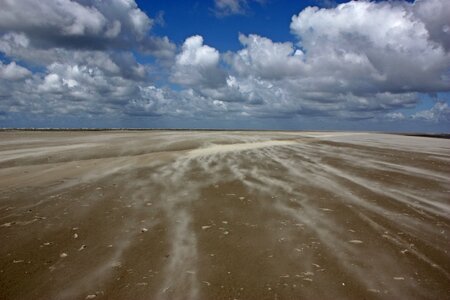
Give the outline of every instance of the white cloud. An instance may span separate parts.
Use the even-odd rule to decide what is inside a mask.
[[[103,51],[111,49],[138,49],[143,52],[162,59],[172,58],[175,50],[175,45],[169,41],[167,37],[156,37],[148,34],[154,22],[137,5],[134,0],[113,0],[107,1],[85,0],[81,1],[63,0],[52,0],[44,1],[24,0],[22,1],[3,1],[0,13],[0,32],[5,33],[1,36],[0,51],[15,56],[14,50],[20,49],[19,55],[27,52],[40,51],[54,51],[54,49],[79,50],[96,50]],[[42,54],[35,54],[27,53],[28,57],[35,57]]]
[[[424,23],[430,37],[434,41],[440,44],[448,51],[450,50],[450,6],[447,0],[417,0],[413,6],[413,10],[416,16]]]
[[[304,53],[289,43],[275,43],[268,39],[255,35],[245,36],[241,35],[240,38],[244,48],[238,52],[226,54],[226,61],[230,63],[235,76],[229,76],[226,87],[211,91],[203,90],[203,95],[223,101],[232,101],[237,98],[244,103],[252,105],[252,110],[258,115],[283,115],[288,116],[297,114],[310,115],[334,115],[346,118],[369,118],[381,111],[386,111],[397,108],[413,106],[418,99],[414,92],[406,92],[398,93],[395,89],[391,91],[388,87],[373,89],[373,81],[368,80],[366,74],[373,69],[365,66],[364,61],[360,61],[351,53],[346,54],[343,59],[331,56],[319,61],[309,55],[308,50]]]
[[[55,6],[55,0],[39,1],[37,10],[23,9],[32,0],[7,1],[0,14],[0,50],[12,63],[0,63],[0,78],[8,79],[0,82],[0,114],[14,111],[41,114],[97,114],[143,116],[219,117],[223,118],[319,116],[348,119],[366,119],[380,117],[384,120],[436,120],[444,123],[448,118],[448,104],[442,103],[429,110],[406,116],[395,110],[415,107],[421,93],[450,92],[448,21],[448,9],[445,0],[418,0],[413,4],[406,2],[383,2],[353,1],[327,9],[308,8],[293,16],[290,28],[298,42],[277,42],[256,34],[238,35],[242,46],[238,51],[224,53],[205,43],[203,37],[198,35],[188,37],[178,49],[167,37],[158,37],[148,34],[154,21],[138,8],[134,0],[82,1],[57,0],[60,6]],[[216,0],[216,7],[224,14],[245,13],[250,1]],[[134,52],[155,57],[158,63],[139,63]],[[13,61],[39,67],[39,72],[33,73]],[[176,83],[179,89],[173,90],[165,85]]]
[[[413,5],[405,2],[374,2],[361,1],[345,3],[329,9],[307,8],[292,18],[291,30],[299,39],[297,47],[289,42],[281,43],[254,34],[238,36],[243,47],[240,51],[225,53],[224,58],[231,68],[226,84],[212,89],[204,88],[195,90],[212,101],[241,102],[241,109],[254,116],[277,115],[286,117],[297,114],[335,116],[346,118],[371,118],[398,108],[410,108],[417,104],[419,92],[444,92],[450,90],[450,80],[448,73],[450,62],[449,54],[442,45],[431,39],[427,27],[416,14],[417,4]]]
[[[221,17],[233,15],[242,15],[247,13],[248,11],[250,1],[251,2],[256,2],[260,4],[264,4],[267,0],[215,0],[214,3],[215,4],[214,9],[216,16]]]
[[[127,34],[133,33],[137,36],[142,37],[150,28],[152,24],[152,20],[144,13],[139,9],[134,1],[130,1],[112,0],[107,2],[99,1],[87,1],[79,2],[68,0],[51,0],[43,1],[23,0],[21,1],[3,1],[0,13],[0,27],[4,30],[15,31],[33,35],[43,31],[50,33],[48,38],[55,38],[58,36],[91,36],[112,38],[116,37],[124,28]],[[45,39],[47,37],[43,36],[39,38]]]
[[[30,76],[31,72],[27,69],[19,65],[18,65],[13,61],[8,64],[4,64],[0,61],[0,79],[11,80],[20,80]]]
[[[203,44],[203,37],[196,35],[186,39],[182,47],[181,51],[176,57],[176,61],[173,68],[172,79],[175,82],[183,85],[201,88],[215,88],[225,84],[225,75],[223,71],[219,69],[220,54],[217,50],[209,46]]]
[[[294,48],[292,44],[288,42],[284,43],[274,43],[269,39],[253,34],[247,36],[240,34],[239,39],[244,48],[236,53],[229,55],[228,60],[239,75],[243,76],[252,75],[261,77],[267,79],[278,79],[293,76],[299,76],[305,71],[303,60],[304,56],[302,51]]]
[[[445,102],[441,101],[438,101],[431,109],[427,110],[420,111],[412,115],[412,119],[418,120],[422,120],[432,122],[450,122],[450,109],[449,105]]]
[[[342,86],[346,91],[361,92],[424,92],[450,90],[450,79],[446,73],[450,64],[450,56],[441,45],[431,40],[425,25],[414,13],[411,4],[400,2],[384,2],[352,1],[330,9],[319,9],[315,7],[307,8],[292,18],[291,30],[299,39],[299,45],[306,51],[307,62],[311,69],[310,76],[325,77],[334,76],[333,85]]]
[[[155,37],[151,36],[146,38],[140,42],[139,49],[142,53],[151,55],[161,60],[166,63],[172,63],[172,60],[175,54],[176,48],[175,44],[174,44],[166,37]]]
[[[59,93],[63,91],[64,89],[64,83],[63,85],[65,79],[61,79],[59,75],[55,73],[50,73],[45,76],[43,81],[38,87],[38,91],[46,93]]]
[[[42,1],[23,0],[19,2],[13,1],[2,1],[2,9],[0,12],[0,28],[8,30],[15,30],[24,32],[35,29],[36,30],[44,28],[55,30],[58,34],[69,35],[98,34],[105,28],[107,22],[105,17],[94,7],[88,6],[84,6],[76,2],[67,0],[57,1],[56,0]]]
[[[389,120],[394,121],[398,121],[405,120],[405,118],[406,118],[404,114],[400,112],[390,112],[392,113],[387,113],[385,117]]]
[[[219,52],[215,49],[206,45],[203,45],[203,37],[196,35],[186,39],[182,47],[182,51],[177,57],[177,64],[183,66],[196,66],[208,68],[217,66],[219,59]]]
[[[222,16],[237,14],[242,14],[245,12],[246,4],[247,6],[246,0],[215,0],[215,11],[217,15]]]
[[[170,102],[174,100],[171,95],[172,93],[168,90],[161,89],[154,86],[149,86],[140,88],[140,94],[136,97],[130,100],[128,104],[125,106],[125,110],[126,114],[134,116],[152,116],[167,115],[171,113],[171,108],[173,108],[173,104]]]
[[[138,51],[145,55],[151,55],[167,64],[174,57],[175,45],[166,38],[148,35],[154,21],[140,10],[134,0],[115,0],[107,1],[85,0],[76,1],[64,0],[34,1],[3,1],[0,13],[0,52],[13,61],[9,65],[1,63],[0,77],[10,82],[0,81],[0,95],[3,100],[0,106],[0,113],[17,112],[53,115],[58,114],[76,113],[92,115],[106,113],[124,114],[124,105],[133,99],[143,98],[140,87],[150,85],[148,77],[150,70],[155,77],[160,67],[157,62],[151,66],[138,63],[133,52]],[[14,61],[23,61],[38,67],[39,71],[33,74],[28,70],[18,65]],[[23,79],[19,84],[18,79]]]

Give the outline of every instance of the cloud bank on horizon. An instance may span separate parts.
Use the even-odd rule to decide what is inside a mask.
[[[367,120],[401,122],[433,122],[448,132],[450,121],[450,106],[436,95],[448,95],[450,88],[450,6],[446,0],[417,0],[413,3],[401,1],[352,1],[327,8],[307,7],[292,16],[289,29],[295,41],[276,42],[266,36],[236,33],[242,48],[236,51],[221,51],[206,43],[202,35],[187,36],[183,44],[178,45],[169,37],[155,34],[153,28],[159,22],[141,9],[134,0],[110,0],[106,1],[72,0],[0,0],[0,122],[13,124],[16,117],[36,118],[74,116],[115,119],[143,117],[199,119],[208,124],[219,118],[244,122],[248,120],[307,118],[342,120]],[[245,15],[251,2],[271,6],[269,1],[217,0],[210,6],[216,17],[225,18],[231,15]],[[422,94],[436,97],[434,106],[418,110]]]

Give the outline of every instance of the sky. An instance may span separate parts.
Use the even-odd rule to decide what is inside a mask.
[[[165,0],[0,0],[0,127],[79,128],[207,128],[230,129],[337,130],[368,130],[398,132],[450,132],[450,6],[447,0],[386,1],[278,0]]]

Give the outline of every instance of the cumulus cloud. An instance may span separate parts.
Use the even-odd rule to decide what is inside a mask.
[[[441,101],[438,101],[431,109],[427,110],[420,111],[412,115],[412,119],[418,120],[422,120],[430,122],[450,122],[450,109],[449,105],[445,102]]]
[[[203,44],[203,36],[196,35],[186,39],[182,47],[182,51],[176,56],[176,61],[173,69],[172,80],[183,85],[199,88],[214,88],[219,87],[225,83],[225,74],[218,66],[220,58],[219,52],[215,49],[209,46]]]
[[[13,62],[0,65],[0,79],[17,80],[22,79],[21,84],[0,82],[0,95],[3,99],[0,108],[0,113],[19,112],[51,115],[56,114],[76,113],[93,115],[105,113],[122,114],[125,106],[130,100],[142,97],[140,87],[150,85],[149,76],[159,71],[160,66],[156,62],[151,66],[139,63],[134,53],[153,56],[157,62],[165,64],[173,59],[176,47],[167,37],[153,36],[150,31],[154,21],[141,10],[133,0],[116,0],[106,1],[84,0],[14,1],[7,0],[1,1],[0,20],[0,52]],[[37,68],[38,72],[34,73],[18,65],[15,61],[22,61]]]
[[[152,86],[148,86],[146,87],[140,87],[138,95],[129,101],[125,107],[125,113],[132,116],[156,116],[167,115],[173,113],[172,108],[173,110],[173,103],[171,102],[178,100],[175,93],[167,89],[163,89]]]
[[[0,79],[11,80],[20,80],[30,76],[31,72],[27,69],[19,65],[18,65],[14,62],[12,62],[8,64],[4,64],[0,61]]]
[[[78,50],[108,50],[133,49],[138,48],[144,52],[163,59],[172,56],[176,47],[165,37],[156,37],[148,34],[154,22],[141,10],[133,0],[114,0],[108,1],[80,0],[76,1],[68,0],[59,0],[39,1],[29,0],[19,1],[3,0],[0,12],[0,32],[4,33],[1,38],[0,50],[8,55],[14,55],[18,51],[19,55],[37,58],[40,53],[36,54],[26,53],[35,51],[42,52],[51,51],[55,49]]]
[[[125,109],[125,113],[130,116],[143,116],[156,117],[160,116],[173,117],[181,117],[193,119],[202,119],[215,118],[219,117],[223,119],[232,119],[242,112],[242,108],[239,103],[231,103],[218,100],[212,100],[207,96],[201,94],[190,88],[177,92],[167,88],[160,88],[153,86],[150,86],[140,89],[140,94],[126,105]]]
[[[215,0],[214,3],[214,11],[216,15],[217,16],[221,17],[233,15],[240,15],[245,14],[248,10],[249,2],[256,2],[261,4],[265,3],[265,0]]]
[[[175,54],[176,49],[176,45],[171,42],[168,37],[155,37],[151,36],[146,38],[140,43],[139,48],[140,51],[145,54],[149,54],[160,59],[164,62],[171,61]]]
[[[413,11],[416,16],[423,22],[426,28],[429,35],[430,39],[441,45],[448,51],[450,50],[450,6],[447,1],[439,0],[417,0],[413,5]]]
[[[15,82],[10,86],[0,85],[0,94],[3,98],[0,104],[0,111],[11,112],[33,113],[50,117],[69,114],[73,116],[83,116],[108,115],[112,117],[123,114],[125,106],[133,99],[138,99],[144,96],[141,91],[139,82],[119,76],[108,76],[101,68],[85,65],[55,63],[48,66],[46,74],[36,74],[29,78],[19,85]]]
[[[398,121],[405,120],[406,117],[405,116],[402,112],[390,112],[392,113],[387,113],[385,117],[389,120],[392,121]]]
[[[49,33],[53,31],[58,35],[80,35],[91,34],[93,35],[102,34],[106,31],[107,23],[107,19],[95,7],[89,6],[84,6],[76,2],[67,0],[63,1],[37,1],[25,0],[20,2],[7,0],[2,2],[2,9],[0,13],[0,27],[6,30],[25,32],[48,30]]]
[[[245,1],[241,0],[215,0],[215,7],[216,11],[219,15],[236,14],[241,14],[244,12],[243,3],[245,3]]]
[[[247,36],[240,34],[239,39],[244,48],[236,53],[228,56],[228,60],[235,70],[241,76],[247,76],[251,75],[260,77],[266,79],[279,79],[294,76],[300,76],[304,71],[304,53],[299,49],[294,49],[292,43],[274,43],[269,39],[253,34]]]
[[[60,0],[37,1],[29,0],[18,1],[4,0],[2,4],[2,9],[0,13],[0,28],[4,31],[20,32],[26,34],[36,46],[45,47],[50,47],[55,45],[76,48],[84,47],[89,48],[101,48],[106,46],[109,41],[117,43],[119,36],[122,41],[133,41],[129,38],[142,39],[151,28],[153,21],[143,12],[139,9],[134,1],[111,0],[106,2],[102,1],[82,1]]]
[[[292,18],[291,30],[299,39],[299,45],[307,54],[307,59],[313,71],[311,75],[319,77],[327,77],[334,76],[333,86],[339,86],[348,91],[357,93],[366,92],[422,92],[445,91],[450,90],[450,79],[446,73],[450,64],[450,58],[449,54],[442,45],[431,40],[425,25],[414,13],[413,5],[399,2],[378,2],[355,1],[343,4],[331,9],[320,9],[316,7],[307,8]]]
[[[240,118],[288,118],[298,116],[317,116],[348,119],[367,119],[379,117],[396,121],[413,120],[448,121],[448,104],[440,102],[430,109],[407,116],[395,110],[415,107],[422,93],[450,92],[450,49],[449,28],[450,12],[446,0],[417,0],[413,3],[398,1],[352,1],[327,8],[308,7],[292,17],[290,28],[296,42],[273,41],[269,38],[255,34],[238,34],[242,49],[221,53],[212,45],[208,45],[200,35],[189,36],[179,48],[166,37],[155,36],[150,32],[155,22],[140,9],[133,0],[113,0],[109,1],[79,0],[20,1],[2,0],[0,15],[0,51],[8,60],[0,66],[0,98],[0,114],[6,115],[10,112],[23,112],[39,114],[107,114],[111,116],[164,116]],[[220,15],[241,14],[247,11],[250,0],[215,0],[215,11]],[[135,54],[152,56],[157,63],[145,63]]]
[[[276,43],[267,38],[256,35],[240,35],[239,39],[244,48],[234,53],[226,53],[225,58],[237,79],[232,91],[239,91],[244,103],[250,103],[250,95],[259,106],[252,109],[259,114],[276,114],[287,116],[297,114],[335,116],[346,118],[368,118],[400,108],[414,107],[419,99],[418,93],[450,92],[450,79],[448,71],[450,66],[450,56],[445,46],[445,38],[436,39],[429,31],[429,24],[423,21],[425,15],[418,12],[428,11],[435,12],[438,16],[446,15],[446,9],[439,10],[442,6],[443,0],[431,0],[430,2],[420,1],[413,4],[405,2],[384,2],[352,1],[332,8],[322,9],[310,6],[292,17],[291,31],[298,39],[297,46],[290,43]],[[225,101],[226,92],[216,90],[213,98]],[[253,93],[244,93],[245,90],[258,91]],[[255,101],[255,94],[258,94],[259,101]],[[227,85],[226,90],[230,91],[231,86]]]

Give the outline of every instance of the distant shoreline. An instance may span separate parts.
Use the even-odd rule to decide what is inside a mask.
[[[187,128],[0,128],[0,132],[17,131],[25,131],[48,132],[62,132],[60,131],[69,132],[80,132],[87,131],[85,132],[100,131],[201,131],[209,131],[207,132],[215,131],[219,132],[228,131],[258,132],[366,132],[375,133],[394,134],[398,135],[422,137],[437,138],[450,139],[450,133],[423,133],[419,132],[415,133],[401,132],[393,132],[371,131],[362,131],[340,130],[290,130],[262,129],[222,129],[200,128],[191,129]]]

